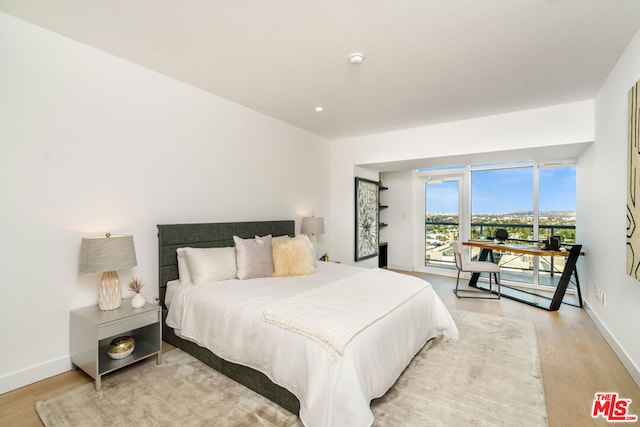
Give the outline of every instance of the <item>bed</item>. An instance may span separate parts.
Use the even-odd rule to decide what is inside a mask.
[[[258,235],[295,240],[294,221],[248,222],[158,225],[160,296],[163,312],[163,338],[240,383],[254,390],[300,417],[306,426],[356,425],[370,426],[374,419],[369,407],[371,400],[384,394],[427,341],[440,334],[457,339],[457,329],[447,310],[428,283],[416,278],[378,269],[371,270],[334,263],[318,262],[312,274],[295,274],[282,277],[227,278],[189,286],[176,282],[179,276],[177,250],[183,248],[228,248],[234,246],[234,238],[249,241]],[[388,305],[388,300],[399,298],[392,306],[381,307],[382,313],[368,321],[354,320],[352,329],[344,336],[299,327],[313,327],[316,323],[292,322],[291,315],[316,315],[345,326],[352,321],[323,311],[325,304],[317,304],[318,312],[312,308],[315,301],[335,300],[335,295],[361,292],[357,286],[376,285],[389,296],[378,298]],[[362,297],[362,307],[352,312],[361,313],[374,309],[376,302]]]

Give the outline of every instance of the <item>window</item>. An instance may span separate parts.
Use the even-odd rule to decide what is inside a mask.
[[[525,167],[471,170],[471,238],[493,238],[497,229],[502,228],[508,231],[510,237],[515,239],[530,240],[534,238],[533,233],[534,224],[533,215],[533,166]]]
[[[559,236],[562,243],[576,243],[576,175],[575,166],[563,166],[539,167],[539,203],[538,218],[539,228],[538,239],[543,240],[553,236]],[[541,257],[538,266],[539,270],[538,283],[542,285],[555,286],[559,280],[560,272],[564,270],[565,257]]]
[[[425,185],[426,212],[425,217],[425,264],[454,264],[455,262],[451,248],[450,241],[458,240],[460,233],[459,227],[460,221],[459,207],[460,195],[460,179],[455,177],[428,180]]]
[[[576,205],[576,173],[575,166],[562,166],[558,167],[539,167],[539,239],[545,239],[551,236],[561,236],[562,242],[575,243]]]
[[[498,227],[506,229],[512,242],[529,244],[559,235],[563,243],[575,243],[576,214],[575,210],[576,174],[575,165],[539,165],[534,162],[519,162],[510,164],[476,165],[448,170],[420,170],[420,176],[425,179],[425,266],[439,267],[454,263],[450,253],[450,243],[455,240],[493,238]],[[503,269],[503,280],[540,285],[554,285],[563,267],[564,257],[545,258],[502,253],[498,261]]]

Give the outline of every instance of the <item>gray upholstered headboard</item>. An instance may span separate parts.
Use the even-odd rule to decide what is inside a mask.
[[[183,247],[225,247],[234,245],[233,235],[243,238],[251,238],[270,234],[274,236],[288,235],[292,237],[295,235],[295,222],[291,220],[274,221],[239,222],[217,223],[185,224],[158,225],[159,267],[159,283],[160,303],[163,308],[166,289],[166,283],[171,280],[178,279],[178,273],[176,249]]]

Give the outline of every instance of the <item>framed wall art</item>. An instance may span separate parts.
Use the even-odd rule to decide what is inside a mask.
[[[628,141],[627,164],[627,218],[626,241],[626,273],[640,281],[640,198],[640,174],[640,80],[629,90],[628,97]]]
[[[379,252],[379,182],[357,177],[355,179],[355,261],[359,261],[365,259],[377,256]]]

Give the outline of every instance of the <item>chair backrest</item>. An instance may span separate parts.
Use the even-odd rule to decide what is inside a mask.
[[[466,255],[463,251],[463,245],[458,241],[453,241],[452,244],[456,266],[460,271],[464,270],[465,261],[465,257]]]

